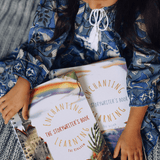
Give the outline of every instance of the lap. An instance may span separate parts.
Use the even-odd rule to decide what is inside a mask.
[[[156,146],[155,146],[147,158],[147,160],[160,160],[160,136],[159,136]]]
[[[11,123],[10,122],[6,125],[5,126],[4,121],[0,112],[0,159],[7,160],[25,160],[25,157],[19,141],[16,133]]]

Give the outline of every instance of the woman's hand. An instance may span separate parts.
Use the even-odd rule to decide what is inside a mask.
[[[21,77],[19,77],[15,86],[4,96],[0,98],[0,112],[1,112],[5,122],[6,125],[10,119],[22,108],[22,115],[24,119],[28,119],[28,108],[30,97],[30,83],[25,79]]]
[[[145,114],[148,108],[148,106],[143,106],[141,107],[131,107],[130,113],[127,124],[118,141],[116,147],[114,151],[114,153],[113,157],[116,158],[118,155],[121,150],[121,160],[143,160],[142,143],[141,133],[140,133],[142,121],[143,121]]]
[[[125,129],[122,133],[117,143],[116,147],[114,151],[114,156],[112,157],[116,158],[121,150],[121,160],[143,160],[142,144],[141,133],[140,135],[140,130],[137,130],[125,128]]]

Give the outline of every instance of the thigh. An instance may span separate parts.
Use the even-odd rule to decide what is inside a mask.
[[[160,160],[160,136],[159,136],[156,146],[155,146],[147,158],[147,160]]]
[[[5,126],[4,121],[0,112],[0,160],[25,160],[25,156],[22,149],[16,133],[13,127],[10,122],[6,125]]]

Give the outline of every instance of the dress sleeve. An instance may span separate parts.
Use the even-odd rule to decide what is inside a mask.
[[[127,78],[127,90],[130,101],[130,106],[144,106],[157,103],[158,99],[157,94],[158,96],[157,84],[160,80],[160,54],[156,51],[145,47],[141,45],[134,45],[135,49],[133,52],[133,56],[132,61],[128,69]],[[142,41],[150,43],[150,41],[147,35],[145,27],[144,20],[140,17],[142,16],[138,16],[138,17],[135,24],[135,28],[137,33],[139,37]]]
[[[30,30],[29,35],[29,37],[27,42],[23,44],[13,52],[6,58],[2,60],[0,65],[3,66],[3,70],[6,71],[8,67],[10,70],[10,75],[12,75],[12,80],[14,76],[15,77],[20,76],[26,79],[30,82],[31,86],[31,88],[33,88],[44,81],[44,80],[47,76],[53,63],[54,63],[57,53],[57,51],[61,45],[62,45],[65,40],[67,36],[69,31],[65,33],[53,42],[51,43],[46,42],[48,41],[53,37],[54,33],[55,26],[58,15],[59,16],[55,11],[54,13],[53,8],[61,6],[62,4],[58,3],[58,6],[55,1],[47,0],[41,0],[40,3],[37,8],[33,23],[33,25]],[[5,81],[1,80],[0,80],[2,84]],[[8,78],[8,82],[9,80],[11,78]],[[14,84],[15,82],[17,80],[14,80]]]

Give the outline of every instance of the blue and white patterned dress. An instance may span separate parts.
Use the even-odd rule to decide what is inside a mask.
[[[7,57],[0,61],[0,96],[5,95],[16,83],[18,76],[20,76],[26,79],[30,82],[32,88],[47,80],[55,77],[56,68],[60,68],[83,65],[91,63],[113,57],[121,56],[122,54],[127,54],[127,45],[122,40],[119,34],[115,32],[114,28],[115,16],[116,12],[114,6],[107,7],[97,10],[92,10],[87,3],[81,1],[75,22],[75,32],[72,44],[66,49],[68,42],[71,38],[69,30],[53,42],[51,43],[38,43],[41,42],[48,41],[53,37],[56,20],[59,15],[53,11],[53,7],[57,6],[59,8],[65,5],[65,0],[60,0],[58,5],[55,1],[49,0],[41,0],[34,19],[33,25],[30,30],[28,42],[24,43]],[[143,141],[147,155],[149,155],[156,143],[160,132],[160,91],[159,81],[160,79],[160,54],[153,50],[142,47],[143,46],[134,45],[136,49],[133,53],[133,58],[128,68],[127,81],[127,85],[128,95],[130,99],[130,106],[144,106],[149,105],[149,106],[142,125],[142,135]],[[6,147],[13,148],[14,142],[16,138],[11,138],[9,134],[4,139],[4,134],[11,132],[14,132],[7,129],[3,133],[4,123],[0,115],[0,122],[2,123],[0,133],[0,142],[1,140],[0,148],[0,153],[3,153],[4,145],[2,146],[1,144],[11,143],[11,145]],[[145,29],[144,20],[142,19],[140,14],[136,14],[137,18],[135,24],[135,28],[138,35],[142,40],[149,42]],[[13,157],[9,159],[18,159],[13,156],[14,150],[10,150],[10,155]],[[4,160],[9,158],[3,158],[4,154],[1,154],[0,159]],[[23,156],[19,150],[19,155]],[[8,126],[12,127],[9,122]],[[6,138],[8,142],[4,141]]]

